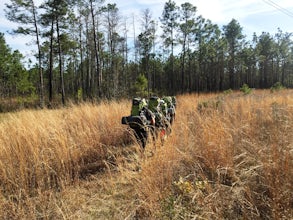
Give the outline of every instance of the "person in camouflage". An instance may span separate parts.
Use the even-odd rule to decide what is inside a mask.
[[[172,125],[174,120],[175,120],[175,116],[176,112],[175,110],[176,104],[176,99],[174,95],[173,97],[175,98],[173,98],[170,96],[166,96],[164,97],[163,98],[163,99],[167,105],[167,109],[168,115],[167,117],[171,125]]]
[[[151,132],[155,142],[159,136],[163,140],[167,135],[171,133],[171,127],[175,117],[176,101],[176,97],[166,96],[161,99],[156,96],[151,96],[147,103],[146,99],[137,98],[133,98],[132,103],[131,115],[126,117],[122,117],[122,124],[126,124],[130,126],[133,130],[136,138],[138,142],[142,147],[144,149],[148,140],[149,132]]]
[[[137,98],[133,98],[132,103],[131,115],[127,117],[122,117],[122,124],[128,124],[133,130],[136,138],[141,147],[144,149],[146,145],[148,137],[149,129],[150,126],[154,126],[155,122],[155,117],[153,113],[147,108],[147,104],[145,99]]]

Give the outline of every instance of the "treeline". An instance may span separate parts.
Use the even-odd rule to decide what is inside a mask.
[[[10,0],[5,11],[8,19],[20,25],[13,33],[28,35],[32,37],[36,51],[37,63],[25,66],[22,62],[22,55],[16,51],[12,51],[5,42],[4,35],[0,34],[0,78],[1,88],[0,92],[2,97],[34,97],[39,96],[39,105],[51,105],[55,103],[65,103],[67,99],[82,100],[94,100],[104,98],[117,98],[137,95],[144,96],[151,93],[175,95],[179,93],[209,91],[221,91],[229,89],[238,89],[244,84],[254,88],[270,88],[277,82],[286,87],[293,87],[293,46],[291,38],[292,33],[284,33],[280,28],[274,36],[264,31],[259,37],[255,34],[250,41],[243,34],[243,29],[237,20],[233,19],[226,26],[220,27],[197,13],[197,7],[187,2],[178,6],[173,0],[166,1],[159,20],[154,19],[152,13],[149,9],[143,10],[139,16],[127,18],[122,16],[116,4],[111,4],[101,0],[44,0],[41,5],[36,5],[33,0]]]

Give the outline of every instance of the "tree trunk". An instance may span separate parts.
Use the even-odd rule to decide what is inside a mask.
[[[181,66],[181,93],[183,94],[184,92],[185,84],[184,80],[185,76],[185,64],[186,48],[186,34],[184,37],[182,49],[182,57],[181,61],[182,59],[181,63],[182,61]]]
[[[94,13],[93,4],[92,0],[90,2],[90,8],[92,20],[93,30],[94,49],[95,52],[96,66],[97,83],[98,89],[98,96],[102,95],[101,94],[101,79],[100,70],[99,53],[99,48],[97,44],[98,42],[96,32],[96,28],[95,17]]]
[[[39,73],[40,87],[40,105],[42,109],[44,106],[44,82],[43,78],[42,61],[42,57],[40,43],[39,36],[39,32],[37,24],[36,14],[34,2],[32,0],[32,9],[34,25],[36,34],[36,38],[38,51],[38,69]]]
[[[49,107],[51,107],[53,98],[53,83],[52,85],[53,77],[53,28],[54,22],[53,18],[51,23],[50,42],[50,48],[49,61],[49,65],[48,82],[49,99]]]
[[[85,82],[84,75],[84,61],[83,52],[84,54],[83,50],[82,37],[82,22],[83,21],[79,20],[79,43],[80,59],[80,76],[79,80],[80,80],[78,84],[79,90],[81,86],[82,92],[82,98],[84,101],[85,97],[85,85],[84,80]]]
[[[65,95],[64,80],[63,67],[62,56],[62,52],[60,38],[59,24],[58,17],[56,21],[57,35],[58,50],[59,62],[59,67],[60,83],[62,100],[62,104],[65,105]]]

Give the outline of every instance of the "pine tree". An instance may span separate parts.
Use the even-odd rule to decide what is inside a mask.
[[[161,19],[162,26],[161,26],[163,30],[162,38],[164,42],[164,46],[168,48],[169,47],[171,48],[170,61],[171,69],[171,73],[169,73],[169,83],[171,92],[174,93],[175,87],[175,75],[174,77],[175,72],[174,67],[174,48],[176,44],[175,38],[176,30],[178,27],[179,9],[175,2],[170,0],[169,1],[165,3],[164,8]]]
[[[141,62],[142,68],[144,73],[147,78],[148,82],[148,96],[150,93],[151,82],[150,65],[150,54],[154,43],[155,37],[155,22],[152,18],[152,15],[149,9],[147,9],[142,11],[141,24],[141,28],[142,32],[138,35],[138,46],[140,54],[141,58],[142,56]]]
[[[42,55],[40,37],[38,11],[36,6],[33,0],[10,0],[11,4],[6,4],[7,9],[6,12],[6,17],[10,20],[21,25],[15,30],[12,31],[17,34],[22,34],[26,35],[35,36],[37,48],[37,54],[39,75],[40,87],[39,91],[40,101],[40,106],[43,107],[44,105],[44,84],[42,66]]]
[[[237,80],[238,76],[236,70],[236,57],[241,47],[241,41],[244,37],[242,33],[242,28],[238,22],[234,19],[233,18],[229,24],[223,27],[224,33],[225,36],[228,43],[229,49],[229,62],[228,66],[229,72],[230,88],[233,89],[237,88],[240,85],[237,85]]]

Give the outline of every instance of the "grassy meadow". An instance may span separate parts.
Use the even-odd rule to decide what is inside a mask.
[[[0,115],[0,219],[7,219],[293,219],[293,91],[285,89],[278,91],[253,91],[249,94],[238,92],[211,94],[194,94],[178,96],[176,116],[171,135],[163,143],[150,141],[143,152],[137,144],[131,131],[121,123],[121,117],[130,114],[131,100],[94,104],[86,103],[53,110],[26,110]]]

